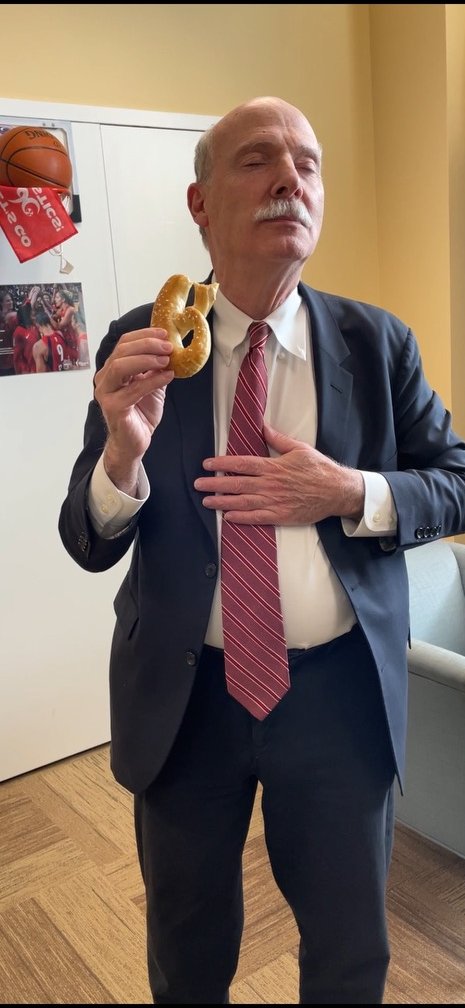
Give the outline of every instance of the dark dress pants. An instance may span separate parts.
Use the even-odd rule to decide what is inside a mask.
[[[136,839],[147,896],[147,937],[149,978],[154,1001],[162,1004],[229,1003],[229,988],[237,968],[243,924],[242,856],[259,780],[263,786],[262,803],[266,844],[273,875],[295,918],[300,938],[300,1004],[381,1004],[389,958],[385,911],[385,886],[392,845],[394,768],[378,680],[362,631],[358,627],[327,645],[291,654],[291,690],[261,723],[226,693],[222,651],[204,648],[194,689],[176,741],[165,766],[149,789],[135,798]],[[263,948],[263,964],[267,963],[267,948]]]

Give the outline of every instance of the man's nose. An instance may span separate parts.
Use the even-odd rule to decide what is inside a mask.
[[[302,181],[292,158],[286,158],[280,162],[272,188],[272,194],[274,198],[293,197],[301,197],[303,193]]]

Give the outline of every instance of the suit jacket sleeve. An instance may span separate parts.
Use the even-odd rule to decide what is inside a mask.
[[[137,531],[139,515],[135,516],[126,529],[116,537],[105,539],[98,535],[92,524],[87,505],[88,489],[93,470],[102,453],[107,435],[105,422],[99,405],[94,397],[89,405],[84,430],[83,448],[73,467],[66,497],[61,508],[59,518],[59,532],[66,550],[81,567],[92,572],[103,571],[115,565],[125,554],[133,542]],[[111,323],[107,334],[101,344],[96,357],[96,371],[100,369],[123,333],[148,326],[150,321],[151,305],[145,305],[128,313],[120,319]]]
[[[465,445],[452,428],[451,415],[424,377],[417,341],[409,330],[405,343],[393,386],[397,448],[395,471],[382,470],[390,486],[398,515],[397,546],[408,547],[429,539],[454,535],[465,529]]]

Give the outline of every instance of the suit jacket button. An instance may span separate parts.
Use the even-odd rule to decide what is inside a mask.
[[[88,538],[86,534],[85,533],[81,533],[78,538],[78,546],[81,551],[84,552],[87,550],[88,546]]]
[[[418,541],[424,538],[424,527],[418,527],[415,532],[415,537]]]
[[[186,661],[188,666],[192,667],[196,665],[197,661],[197,656],[195,652],[193,651],[188,650],[186,653]]]
[[[205,573],[206,577],[211,578],[215,577],[217,572],[217,565],[213,562],[209,562],[205,567]]]

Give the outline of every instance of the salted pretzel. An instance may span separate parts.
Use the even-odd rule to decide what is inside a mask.
[[[205,365],[211,351],[211,336],[206,317],[215,300],[219,283],[206,284],[193,282],[186,275],[173,275],[165,282],[154,303],[151,316],[151,326],[165,329],[173,348],[168,367],[179,378],[191,377]],[[187,297],[192,286],[194,286],[194,305],[186,306]],[[186,347],[183,343],[183,337],[193,330],[192,339]]]

